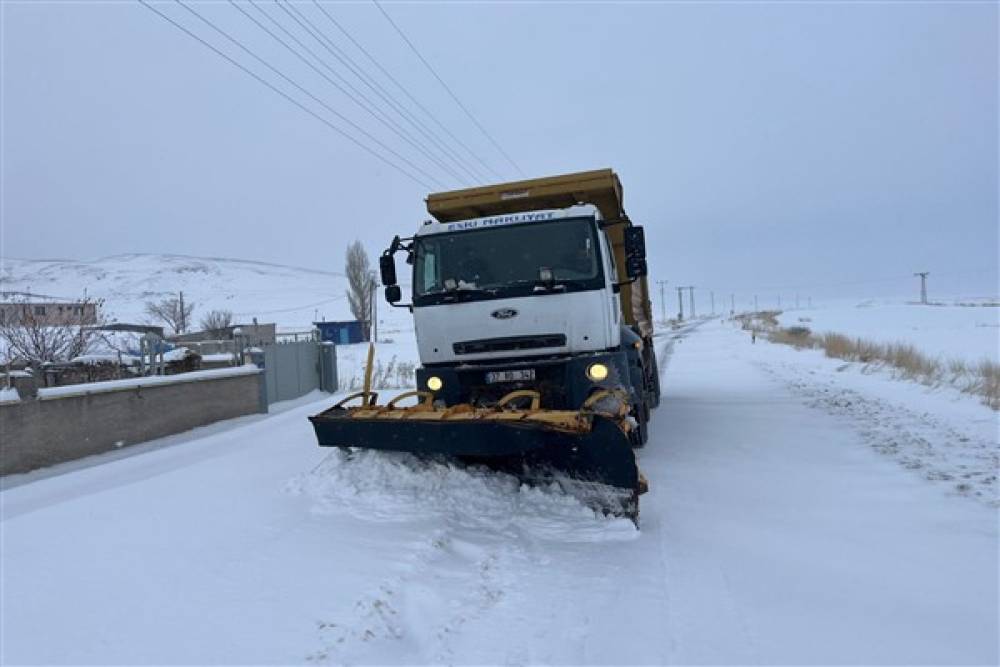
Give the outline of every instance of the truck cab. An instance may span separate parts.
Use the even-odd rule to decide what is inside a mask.
[[[607,238],[592,207],[578,207],[574,210],[532,212],[446,223],[432,222],[423,225],[413,239],[412,303],[421,362],[425,365],[468,363],[591,352],[618,348],[620,341],[620,314],[613,258]]]

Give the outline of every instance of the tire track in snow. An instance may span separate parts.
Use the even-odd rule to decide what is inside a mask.
[[[724,563],[714,558],[705,558],[691,551],[670,526],[669,512],[657,516],[656,522],[643,523],[644,532],[657,535],[657,545],[663,588],[660,597],[666,623],[664,664],[690,663],[693,656],[699,656],[699,661],[718,662],[733,662],[733,656],[738,656],[737,663],[758,664],[762,662],[760,640],[751,619],[737,595]],[[667,341],[656,350],[665,401],[653,414],[664,413],[664,406],[671,407],[667,393],[670,363],[678,345],[697,333],[701,326],[713,320],[705,319],[691,322],[666,334]],[[692,603],[703,604],[702,600],[711,600],[715,610],[709,622],[691,614],[689,607]],[[669,445],[669,421],[658,426],[667,432],[657,436],[655,430],[647,447],[638,451],[640,457],[652,447]],[[720,633],[726,635],[726,642],[719,642]],[[722,645],[726,645],[726,654],[719,652]]]
[[[308,662],[347,664],[372,661],[366,656],[371,651],[379,652],[378,643],[406,643],[416,662],[448,663],[454,660],[451,642],[467,623],[488,613],[506,594],[507,579],[502,571],[503,550],[483,547],[455,536],[454,527],[437,530],[433,539],[416,546],[407,572],[384,580],[355,602],[353,616],[345,621],[321,621],[317,623],[321,648],[305,657]]]
[[[362,521],[432,524],[433,536],[411,545],[401,545],[406,571],[384,579],[357,600],[349,617],[317,620],[319,648],[305,656],[312,663],[378,662],[378,655],[398,655],[401,642],[417,662],[449,662],[456,658],[452,646],[470,623],[481,619],[503,602],[518,584],[517,568],[530,567],[530,556],[524,550],[537,540],[592,541],[631,539],[636,533],[630,521],[600,517],[573,498],[553,489],[521,486],[514,477],[439,463],[420,462],[412,457],[372,451],[330,457],[314,470],[289,482],[287,492],[310,497],[318,514],[351,515]],[[398,644],[393,652],[387,644]]]
[[[657,560],[662,579],[662,593],[660,597],[663,618],[667,619],[667,658],[664,662],[677,663],[680,649],[677,639],[680,628],[684,627],[683,617],[674,599],[672,582],[676,579],[676,574],[673,570],[666,541],[666,527],[662,522],[662,516],[658,516],[652,525],[644,522],[644,531],[654,531],[658,536],[657,543]],[[688,330],[680,329],[662,334],[658,334],[655,338],[665,338],[661,345],[654,349],[657,359],[661,396],[665,393],[668,383],[667,374],[676,343],[687,336]],[[660,406],[653,411],[653,418],[662,410],[664,404],[661,400]],[[651,441],[648,445],[657,445],[653,441],[656,431],[651,429]],[[641,463],[643,450],[638,450],[638,455]]]
[[[952,493],[976,499],[992,507],[1000,507],[998,496],[998,467],[1000,463],[1000,445],[961,431],[927,412],[916,412],[903,405],[871,396],[838,385],[835,379],[822,379],[792,364],[757,362],[761,369],[790,389],[808,406],[850,421],[861,436],[874,450],[893,459],[905,469],[921,474],[927,480],[948,485]]]

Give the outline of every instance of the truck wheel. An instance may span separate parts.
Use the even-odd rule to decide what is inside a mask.
[[[637,424],[630,434],[632,447],[636,449],[643,447],[646,443],[648,439],[648,409],[645,403],[636,407],[632,416],[635,420]]]
[[[652,359],[651,365],[652,377],[652,388],[650,406],[652,408],[659,407],[661,390],[658,366],[658,362],[655,353],[651,355]]]

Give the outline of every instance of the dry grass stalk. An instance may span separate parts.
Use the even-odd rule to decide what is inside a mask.
[[[792,327],[785,329],[776,329],[768,334],[769,341],[790,345],[798,349],[811,348],[821,348],[827,357],[859,362],[868,365],[889,367],[896,376],[934,386],[944,381],[966,393],[981,396],[984,404],[995,410],[1000,410],[1000,363],[987,358],[972,366],[961,360],[954,359],[946,363],[920,352],[913,344],[900,342],[884,344],[860,338],[852,338],[836,333],[825,333],[818,336],[814,335],[805,327]]]

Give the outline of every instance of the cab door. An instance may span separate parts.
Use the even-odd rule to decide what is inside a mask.
[[[608,347],[617,347],[620,342],[620,319],[621,315],[620,302],[620,295],[615,287],[618,275],[614,261],[614,255],[610,242],[605,231],[600,229],[598,236],[600,240],[601,248],[604,264],[606,301],[607,305],[604,316],[607,332]]]

